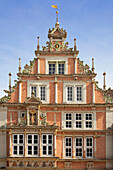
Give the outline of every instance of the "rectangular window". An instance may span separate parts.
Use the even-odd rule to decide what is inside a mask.
[[[77,101],[82,101],[82,87],[77,87],[76,89]]]
[[[82,114],[80,113],[76,113],[75,116],[75,128],[82,128]]]
[[[83,157],[83,138],[79,137],[76,137],[75,140],[75,148],[76,146],[75,151],[75,157]]]
[[[55,63],[49,63],[49,74],[55,74]]]
[[[93,157],[93,138],[91,137],[87,137],[86,140],[86,157],[91,158],[89,157]]]
[[[43,134],[42,137],[42,155],[47,156],[52,156],[53,154],[53,135],[49,134]]]
[[[66,126],[65,124],[66,128],[72,128],[72,114],[71,113],[67,113],[65,114]]]
[[[40,99],[44,101],[45,101],[45,86],[41,86],[40,89]]]
[[[39,136],[37,134],[33,134],[32,136],[32,134],[28,134],[27,137],[27,154],[30,155],[34,155],[35,156],[39,155]]]
[[[72,157],[72,138],[70,137],[66,137],[65,140],[65,156],[68,157]]]
[[[33,93],[36,98],[37,96],[36,90],[37,92],[36,88],[37,90],[36,86],[31,86],[31,97]]]
[[[24,135],[22,134],[18,135],[20,134],[14,134],[13,137],[13,155],[15,155],[19,156],[24,154]]]
[[[73,99],[73,87],[69,87],[71,86],[67,87],[67,101],[72,101]]]
[[[58,74],[64,74],[64,63],[59,63],[58,66]]]
[[[85,116],[85,127],[88,128],[92,128],[92,113],[86,113]]]

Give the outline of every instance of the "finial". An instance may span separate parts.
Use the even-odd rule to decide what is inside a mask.
[[[94,73],[94,58],[92,58],[92,73]]]
[[[103,87],[104,92],[106,89],[106,84],[105,79],[106,73],[104,72],[103,74],[104,78],[103,82],[104,80]]]
[[[74,40],[74,50],[75,52],[77,47],[76,46],[76,37]]]
[[[58,16],[58,11],[56,11],[56,22],[55,27],[59,27]]]
[[[9,74],[9,91],[11,94],[11,76],[12,76],[10,72]]]
[[[37,51],[39,51],[40,47],[39,42],[39,37],[37,37],[38,41],[37,47]]]
[[[19,73],[21,73],[21,58],[19,58],[19,67],[18,70],[19,68]]]

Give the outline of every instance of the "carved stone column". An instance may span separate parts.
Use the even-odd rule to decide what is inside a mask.
[[[54,133],[54,155],[56,158],[56,141],[57,129],[56,129]]]
[[[27,107],[27,125],[29,125],[29,111]]]
[[[55,74],[58,74],[58,61],[56,61],[56,63]]]
[[[42,141],[41,128],[39,131],[39,155],[41,158],[42,154]]]
[[[19,100],[18,98],[20,104],[21,102],[21,79],[19,82]]]
[[[94,158],[96,158],[96,137],[97,133],[95,131],[95,136],[93,137],[94,145]]]
[[[87,157],[86,156],[86,135],[84,133],[83,140],[83,158]]]
[[[9,133],[9,156],[12,156],[12,148],[13,150],[12,145],[12,130],[10,128]]]
[[[93,79],[92,84],[92,102],[95,103],[95,81]]]
[[[55,77],[55,103],[57,103],[57,77]]]
[[[77,61],[75,57],[75,74],[77,74]]]
[[[27,137],[26,130],[25,128],[24,135],[25,141],[24,154],[26,158],[27,155]]]
[[[38,65],[37,74],[40,74],[40,55],[38,53],[37,60]]]
[[[65,133],[63,131],[62,136],[62,153],[61,157],[64,158],[65,156]]]
[[[72,158],[75,158],[75,134],[73,134],[72,141],[72,147],[73,145],[72,150]]]

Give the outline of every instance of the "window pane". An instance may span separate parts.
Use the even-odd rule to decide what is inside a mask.
[[[86,120],[92,120],[92,114],[88,114],[90,113],[86,114]]]
[[[66,138],[66,146],[72,146],[71,142],[71,138]]]
[[[42,141],[44,145],[45,143],[46,145],[47,141],[46,137],[47,139],[46,135],[43,135],[43,141]]]
[[[64,64],[62,63],[60,64],[58,64],[58,73],[60,74],[64,74]]]
[[[77,101],[82,101],[82,87],[77,87]]]
[[[17,146],[13,146],[13,154],[16,155],[17,155]]]
[[[38,142],[38,135],[34,135],[34,144],[37,144]]]
[[[52,144],[52,135],[48,135],[48,144]]]
[[[76,128],[82,128],[82,122],[76,122]]]
[[[16,144],[17,144],[17,135],[13,135],[13,140],[14,138],[13,143]]]
[[[67,99],[68,101],[72,101],[73,100],[72,97],[72,92],[73,94],[72,89],[72,87],[67,87]]]
[[[67,157],[71,157],[71,148],[66,148],[66,155]]]
[[[28,146],[28,155],[32,155],[32,146]]]
[[[82,120],[82,114],[76,114],[76,120]]]
[[[38,146],[34,146],[34,155],[38,155]]]
[[[48,155],[52,155],[52,146],[48,146]]]
[[[71,114],[66,114],[66,128],[71,128],[72,126],[72,114],[70,113]]]
[[[23,155],[23,146],[19,146],[19,155]]]
[[[76,148],[76,156],[78,157],[82,157],[82,148]]]
[[[32,144],[32,135],[28,135],[28,144]]]
[[[45,87],[40,87],[40,96],[41,100],[45,100]]]
[[[46,155],[47,151],[46,146],[43,146],[43,155]]]
[[[76,121],[75,126],[77,128],[82,128],[82,114],[80,113],[76,113],[75,116],[75,123]]]
[[[93,139],[91,138],[86,138],[86,146],[91,146],[92,148],[93,144]]]
[[[86,152],[87,157],[92,157],[93,155],[92,148],[88,148],[87,147]]]
[[[19,135],[19,144],[23,144],[23,135]]]
[[[49,64],[49,74],[55,74],[55,64]]]
[[[82,146],[83,145],[82,142],[82,138],[76,138],[76,146]]]
[[[72,122],[67,121],[69,122],[67,122],[66,120],[66,128],[71,128],[72,126]]]
[[[86,121],[86,128],[92,128],[92,122]]]

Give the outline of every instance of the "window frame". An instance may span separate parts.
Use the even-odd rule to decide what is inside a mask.
[[[93,158],[94,151],[93,146],[94,148],[94,144],[93,137],[86,137],[86,155],[85,153],[86,158]],[[90,139],[88,138],[92,139],[92,146],[87,146],[87,139]],[[87,149],[92,149],[92,156],[87,156]]]
[[[50,157],[53,156],[53,138],[53,134],[46,134],[42,134],[42,156]],[[48,144],[48,136],[51,135],[52,137],[52,143],[50,144]],[[52,154],[48,154],[48,152],[49,148],[48,150],[49,146],[51,146],[52,148]],[[46,146],[46,154],[43,154],[43,146]],[[46,137],[46,143],[43,144],[43,136],[45,135]]]
[[[74,87],[76,88],[76,98],[76,102],[83,102],[83,86],[77,85],[79,86]],[[77,94],[78,96],[77,88],[81,88],[81,92],[80,90],[81,94],[78,94],[82,96],[80,97],[79,95],[79,99],[80,98],[82,99],[80,100],[77,99],[78,98]]]
[[[41,87],[45,87],[45,100],[42,100],[40,101],[45,102],[46,100],[46,86],[44,85],[39,85],[39,94],[41,100],[41,98]]]
[[[73,114],[71,113],[65,113],[65,128],[68,129],[72,129],[73,127]],[[67,115],[71,114],[71,120],[66,120],[66,114],[69,114]],[[66,127],[66,122],[71,122],[71,127]]]
[[[65,139],[65,157],[68,158],[72,158],[72,152],[73,146],[72,148],[73,142],[73,141],[72,137],[66,136]],[[66,139],[70,139],[69,138],[71,139],[71,146],[66,146]],[[66,156],[66,149],[71,149],[71,156]]]
[[[65,62],[58,62],[58,74],[64,75],[65,73]],[[64,72],[62,73],[60,73],[60,69],[59,64],[63,64],[64,66]],[[62,66],[61,69],[63,68]]]
[[[83,129],[83,113],[79,113],[75,113],[74,115],[75,119],[75,129]],[[77,120],[76,117],[77,114],[79,115],[80,114],[81,116],[81,120]],[[81,122],[81,127],[76,127],[77,123],[77,122]]]
[[[48,73],[49,75],[56,74],[56,62],[48,62]],[[50,64],[54,64],[55,65],[55,69],[54,73],[50,73]]]
[[[64,83],[63,86],[63,102],[69,104],[86,104],[86,95],[87,97],[86,88],[86,82],[82,82],[75,81],[68,83],[69,82]],[[72,101],[68,101],[67,94],[67,89],[69,86],[73,87],[73,100]],[[82,100],[81,101],[77,101],[77,87],[82,87]]]
[[[37,156],[35,157],[39,156],[39,134],[27,134],[27,155],[28,157],[31,156],[35,156],[33,157]],[[38,154],[36,156],[34,153],[34,146],[37,146],[38,148]],[[32,143],[30,145],[28,142],[28,136],[31,135],[32,137]],[[35,135],[38,136],[38,143],[36,144],[34,144],[34,137]],[[32,148],[32,154],[28,154],[28,146],[31,146]]]
[[[67,86],[66,89],[66,100],[71,103],[72,102],[74,101],[74,86]],[[70,88],[72,88],[72,100],[68,100],[68,96],[69,92],[68,94],[68,88],[72,87]]]
[[[31,86],[36,86],[37,88],[37,94],[36,98],[38,98],[39,97],[40,99],[40,86],[45,86],[45,101],[42,101],[42,103],[47,103],[48,105],[49,101],[49,82],[40,80],[28,80],[27,87],[27,97],[31,97]]]
[[[24,134],[13,134],[12,136],[13,138],[12,142],[13,140],[12,144],[12,148],[13,150],[12,155],[15,156],[24,156]],[[20,141],[19,137],[22,135],[23,137],[23,143],[19,143],[19,139]],[[19,154],[20,149],[19,148],[21,145],[23,148],[23,154]],[[18,147],[17,148],[17,154],[14,154],[14,146]],[[17,135],[17,143],[14,143],[14,136]]]
[[[83,158],[83,147],[84,145],[83,144],[84,140],[83,142],[83,137],[75,137],[75,158]],[[77,146],[76,143],[76,139],[82,139],[82,146]],[[82,149],[82,156],[76,156],[76,152],[77,154],[76,149]]]
[[[89,112],[86,113],[85,111],[84,118],[84,122],[85,126],[84,124],[85,129],[93,129],[94,123],[93,113],[87,113]],[[92,120],[86,120],[86,114],[91,114],[92,116]],[[92,122],[92,127],[86,127],[86,122]]]
[[[96,112],[80,112],[82,111],[76,112],[72,112],[66,111],[68,112],[62,112],[62,129],[66,129],[66,130],[70,129],[77,130],[87,130],[88,129],[89,130],[96,129]],[[92,125],[92,127],[90,128],[86,128],[86,124],[85,117],[86,114],[91,114],[92,116],[92,121],[91,119]],[[81,118],[83,119],[80,120],[76,120],[76,116],[77,114],[81,114]],[[66,120],[66,114],[71,114],[71,120]],[[71,127],[69,127],[67,126],[66,128],[66,121],[71,121],[72,123],[71,122]],[[81,122],[81,129],[79,126],[77,129],[76,125],[76,122]]]

